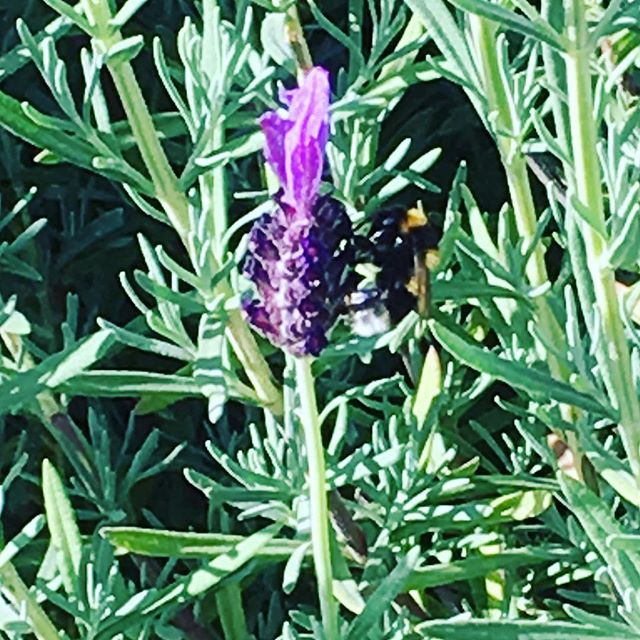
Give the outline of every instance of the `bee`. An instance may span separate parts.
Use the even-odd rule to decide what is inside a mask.
[[[374,215],[368,236],[359,235],[356,239],[356,271],[369,273],[368,279],[346,296],[345,305],[353,332],[363,337],[368,337],[382,333],[398,322],[415,308],[421,316],[428,316],[430,303],[430,270],[437,265],[438,234],[431,224],[422,206],[407,209],[398,207],[381,211]]]
[[[361,337],[368,338],[385,332],[391,327],[391,317],[383,298],[383,292],[374,286],[368,285],[362,288],[356,289],[345,296],[343,313],[348,317],[352,332]]]

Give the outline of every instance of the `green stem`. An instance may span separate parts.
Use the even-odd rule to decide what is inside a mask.
[[[259,349],[254,338],[239,310],[233,310],[228,313],[226,334],[229,341],[248,378],[255,389],[262,404],[277,417],[283,416],[283,399],[281,390],[275,386],[269,366]]]
[[[313,67],[313,63],[300,21],[296,3],[294,2],[287,11],[286,18],[287,39],[293,52],[297,67],[303,75]]]
[[[157,197],[183,242],[187,245],[189,228],[188,201],[180,189],[177,178],[170,165],[159,139],[140,87],[130,62],[121,58],[115,57],[107,60],[107,66],[112,77],[143,160],[154,185]],[[99,35],[98,42],[105,52],[123,39],[120,33],[109,25],[112,15],[108,0],[85,0],[85,14]]]
[[[176,176],[168,161],[133,69],[128,61],[114,59],[107,64],[130,124],[132,132],[156,191],[156,196],[162,205],[190,255],[193,253],[191,245],[188,200],[181,190]],[[262,403],[277,415],[282,415],[282,394],[273,382],[269,367],[239,311],[230,311],[226,332],[229,341]],[[102,49],[107,50],[122,39],[122,35],[108,24],[112,17],[108,0],[84,0],[85,14],[98,34],[98,44]],[[227,282],[220,285],[226,295],[233,292]],[[222,185],[217,185],[216,192],[220,191]]]
[[[598,350],[599,367],[605,372],[604,378],[610,398],[619,411],[621,437],[636,481],[640,487],[640,405],[631,366],[630,350],[625,334],[615,284],[614,272],[607,260],[607,240],[598,229],[605,229],[604,199],[597,149],[596,124],[594,120],[591,76],[589,62],[591,52],[588,48],[588,36],[583,0],[572,0],[567,11],[567,36],[573,47],[565,55],[572,154],[574,163],[576,196],[581,203],[584,211],[589,213],[591,220],[587,221],[580,219],[578,223],[583,240],[587,257],[587,263],[593,284],[593,289],[601,323],[601,339],[605,348]]]
[[[338,640],[337,606],[332,591],[332,574],[329,531],[329,516],[325,472],[324,451],[316,402],[314,379],[312,374],[310,358],[295,358],[297,385],[300,403],[300,417],[304,431],[308,465],[308,476],[311,522],[311,534],[313,554],[322,618],[326,640]]]
[[[118,61],[107,65],[121,100],[135,139],[156,191],[156,196],[163,207],[175,229],[185,244],[188,244],[189,223],[188,202],[181,190],[176,177],[163,150],[145,101],[131,65],[127,62]]]
[[[61,637],[56,628],[44,611],[40,606],[35,598],[29,591],[12,563],[8,562],[0,566],[0,584],[2,588],[11,594],[20,608],[25,607],[27,615],[33,631],[38,640],[60,640]]]
[[[497,52],[499,47],[496,38],[497,24],[471,13],[468,18],[473,33],[480,64],[480,73],[482,77],[488,105],[487,111],[496,115],[496,140],[505,171],[517,229],[524,242],[524,251],[528,249],[534,241],[537,228],[537,218],[525,159],[518,147],[518,141],[502,132],[510,132],[515,130],[516,122],[502,76]],[[559,346],[565,342],[564,333],[546,299],[542,296],[538,296],[535,301],[539,329],[548,344]],[[526,266],[526,275],[532,287],[539,287],[549,282],[545,263],[543,247],[539,244],[533,251],[531,257]],[[548,353],[549,368],[555,376],[568,380],[569,370],[554,354]]]
[[[223,28],[220,23],[220,11],[217,0],[204,0],[203,5],[203,28],[201,66],[210,84],[208,93],[212,98],[213,104],[209,104],[209,116],[213,129],[212,134],[203,151],[204,156],[222,147],[225,142],[225,124],[221,113],[220,104],[224,98],[224,78],[227,70],[223,65],[224,54],[221,50],[221,32]],[[203,174],[200,179],[202,209],[207,218],[207,227],[210,231],[215,256],[218,261],[222,261],[223,244],[222,240],[228,226],[228,206],[226,194],[226,166],[219,166]]]

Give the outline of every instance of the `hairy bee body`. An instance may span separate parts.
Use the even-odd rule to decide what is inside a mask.
[[[399,207],[382,211],[374,215],[368,236],[359,236],[356,243],[358,263],[371,265],[375,274],[374,281],[360,288],[354,288],[345,301],[354,333],[363,336],[372,336],[383,332],[416,308],[421,315],[427,315],[429,310],[429,278],[428,255],[437,248],[439,236],[420,207],[408,209]]]

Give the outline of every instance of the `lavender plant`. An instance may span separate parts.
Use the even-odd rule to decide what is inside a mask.
[[[47,0],[0,8],[0,147],[2,211],[18,202],[0,221],[0,335],[3,347],[0,378],[0,635],[12,639],[222,638],[226,640],[562,638],[631,639],[640,633],[638,520],[640,469],[640,407],[638,397],[638,76],[640,13],[633,0],[326,0],[149,0]],[[354,290],[384,305],[391,285],[421,295],[412,311],[389,309],[396,323],[358,335],[350,321],[349,301]],[[425,278],[425,247],[376,233],[379,224],[414,206],[435,229],[439,258]],[[393,281],[394,251],[416,248],[413,278],[405,278],[407,255],[398,253],[402,281]]]

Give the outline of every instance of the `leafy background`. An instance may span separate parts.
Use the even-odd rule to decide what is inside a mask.
[[[505,135],[481,87],[450,54],[474,43],[468,16],[474,13],[495,19],[505,37],[494,42],[506,69],[501,79],[515,94],[516,155],[546,153],[570,187],[578,168],[551,112],[558,93],[542,60],[549,52],[544,29],[523,28],[528,3],[364,1],[299,3],[300,18],[314,62],[330,69],[335,89],[331,180],[355,221],[364,224],[381,205],[423,203],[442,235],[440,265],[433,275],[433,320],[428,324],[414,314],[379,338],[358,339],[340,322],[330,346],[314,365],[334,514],[334,568],[344,638],[635,638],[638,633],[638,495],[615,421],[615,411],[598,358],[597,314],[576,293],[576,260],[567,232],[570,216],[551,184],[529,176],[538,225],[533,247],[544,247],[552,285],[542,291],[528,280],[515,211],[508,204],[513,157],[500,153]],[[9,638],[285,638],[322,637],[310,556],[306,471],[291,363],[260,339],[258,346],[284,387],[285,419],[260,408],[222,332],[235,296],[216,297],[216,276],[192,257],[151,196],[141,202],[146,177],[122,180],[122,165],[90,164],[110,152],[137,175],[146,176],[146,165],[132,143],[117,89],[106,69],[100,73],[100,89],[114,129],[99,133],[80,59],[91,59],[88,36],[68,18],[54,33],[79,118],[65,110],[63,78],[50,49],[30,42],[67,4],[35,1],[0,4],[2,43],[0,91],[23,103],[0,106],[2,320],[1,445],[0,633]],[[193,172],[181,187],[191,200],[196,244],[224,259],[240,255],[249,220],[269,200],[255,119],[275,102],[277,81],[293,84],[294,61],[283,37],[284,6],[267,2],[205,2],[223,20],[214,40],[225,51],[245,51],[235,74],[198,66],[203,7],[198,1],[130,1],[124,36],[138,37],[120,55],[132,63],[172,165]],[[621,219],[607,218],[608,241],[617,242],[617,280],[632,286],[637,270],[637,100],[628,87],[638,55],[638,12],[633,2],[588,3],[590,25],[614,42],[614,62],[599,48],[591,56],[595,93],[608,108],[598,123],[606,200]],[[203,199],[208,194],[238,223],[227,247],[206,244]],[[557,371],[548,363],[554,350],[537,327],[540,297],[549,302],[567,346]],[[226,136],[214,149],[206,141],[220,123],[211,112],[211,94],[224,104]],[[183,95],[194,92],[186,117],[159,79],[162,68]],[[630,306],[625,320],[637,384],[637,335]],[[221,276],[241,289],[232,259]],[[233,80],[204,87],[207,73]],[[569,476],[556,475],[569,456]],[[616,73],[628,82],[606,84]],[[410,47],[398,45],[407,29]]]

